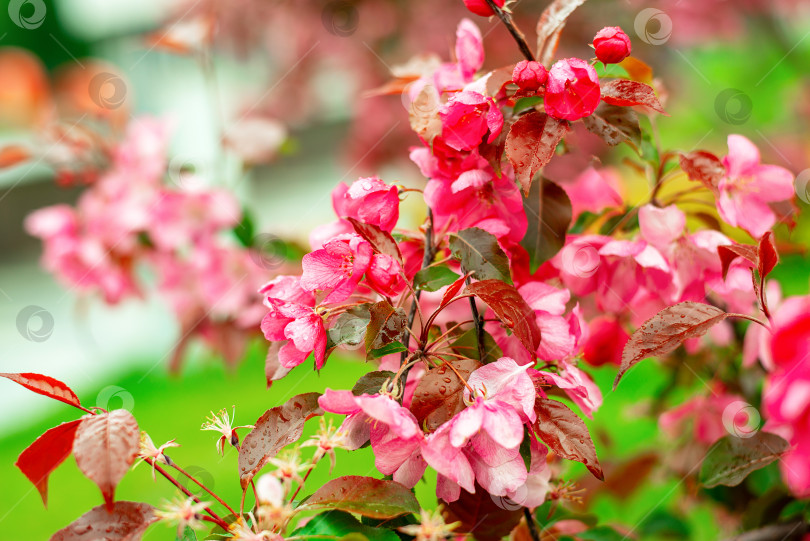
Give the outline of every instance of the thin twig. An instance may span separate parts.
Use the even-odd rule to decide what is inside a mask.
[[[533,517],[532,513],[530,509],[524,506],[523,511],[529,532],[533,541],[540,541],[540,535],[537,529],[537,526]]]
[[[191,493],[187,488],[183,486],[172,476],[159,465],[155,463],[154,459],[146,458],[145,461],[177,488],[196,503],[201,503],[200,498]],[[208,507],[203,508],[217,523],[220,526],[227,531],[229,529],[229,525],[213,511]]]
[[[208,488],[201,482],[199,481],[179,466],[176,463],[172,462],[172,467],[192,481],[214,498],[222,505],[229,510],[231,514],[236,515],[238,514],[225,502],[217,495]]]
[[[432,211],[428,206],[427,215],[427,223],[425,231],[425,242],[422,269],[430,265],[435,255],[435,251],[433,235],[433,215]],[[406,363],[411,332],[410,331],[413,325],[419,302],[421,291],[417,290],[414,294],[412,303],[408,319],[408,323],[403,336],[402,342],[406,349],[401,354],[400,364],[402,365]],[[407,372],[403,374],[403,378],[407,378]]]
[[[486,355],[484,343],[484,331],[483,324],[476,305],[474,296],[470,296],[469,301],[473,317],[473,321],[475,325],[478,349],[479,357],[479,361],[483,363]],[[467,276],[465,283],[469,286],[471,282],[470,276]]]
[[[509,31],[517,43],[522,53],[527,60],[532,61],[537,60],[527,42],[524,34],[515,24],[512,19],[510,14],[504,11],[491,0],[485,0],[489,6],[497,15]]]

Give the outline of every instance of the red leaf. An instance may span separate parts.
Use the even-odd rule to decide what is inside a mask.
[[[441,425],[466,407],[463,401],[463,392],[465,385],[456,374],[456,370],[466,381],[471,372],[482,366],[480,362],[474,359],[453,359],[444,361],[454,366],[453,370],[444,365],[430,369],[421,379],[415,388],[410,409],[419,423],[428,432],[433,432]]]
[[[643,106],[648,107],[660,113],[668,116],[659,101],[652,87],[640,82],[623,79],[612,79],[602,84],[602,100],[608,104],[620,106]]]
[[[515,169],[517,179],[522,187],[524,194],[528,194],[533,178],[553,157],[556,147],[569,130],[569,125],[567,121],[555,119],[544,113],[533,111],[520,117],[512,126],[507,136],[505,149],[508,158]]]
[[[625,141],[629,141],[638,146],[640,139],[640,129],[637,115],[632,109],[603,103],[599,107],[595,113],[581,119],[587,130],[600,137],[609,145],[614,146]]]
[[[614,381],[614,390],[625,372],[638,362],[648,357],[665,355],[673,351],[686,339],[702,336],[713,326],[726,318],[728,314],[722,310],[713,306],[695,302],[683,302],[666,308],[648,320],[632,334],[623,351],[621,367]]]
[[[722,275],[725,280],[729,268],[732,262],[738,257],[742,257],[751,262],[754,266],[758,266],[758,261],[757,248],[753,246],[740,244],[726,245],[718,246],[718,254],[720,258],[722,267]]]
[[[365,344],[367,352],[381,348],[387,345],[401,340],[407,325],[407,317],[404,311],[400,308],[395,308],[386,300],[374,304],[369,308],[370,316],[370,320],[366,329]]]
[[[47,507],[48,477],[72,452],[74,438],[78,427],[82,420],[78,419],[60,425],[50,429],[43,434],[21,453],[15,464],[21,471],[36,487],[42,498],[43,502]]]
[[[585,3],[586,0],[554,0],[543,12],[536,25],[537,43],[537,56],[539,61],[548,67],[553,59],[557,46],[561,32],[565,25],[568,18],[576,8]]]
[[[284,404],[267,410],[256,422],[254,428],[245,438],[240,449],[238,461],[242,489],[246,488],[253,477],[266,463],[269,458],[273,457],[285,446],[298,440],[302,435],[305,421],[314,416],[324,414],[318,403],[319,393],[306,393],[295,396]]]
[[[137,422],[128,410],[119,409],[103,414],[85,417],[78,428],[73,446],[73,450],[78,467],[86,476],[98,485],[104,498],[107,509],[112,513],[114,508],[114,493],[116,486],[132,464],[138,454],[140,436]]]
[[[566,234],[571,223],[573,213],[571,201],[564,189],[553,182],[542,179],[533,185],[528,195],[523,201],[524,208],[528,221],[527,230],[520,244],[525,248],[529,255],[530,263],[530,272],[536,272],[540,265],[553,257],[565,244]]]
[[[310,509],[336,509],[358,514],[376,519],[388,519],[407,514],[419,513],[419,504],[411,491],[400,483],[390,480],[383,480],[361,476],[344,476],[330,481],[321,487],[310,497],[306,501],[302,507]]]
[[[19,164],[27,160],[31,157],[29,151],[23,147],[18,145],[11,145],[0,149],[0,168],[8,168]]]
[[[441,300],[440,307],[444,306],[451,300],[456,296],[457,296],[465,284],[466,276],[463,276],[458,279],[452,284],[448,286],[443,295]]]
[[[125,501],[118,501],[110,511],[101,506],[96,507],[84,514],[71,524],[55,533],[49,541],[139,541],[148,526],[158,520],[154,513],[154,509],[150,504]]]
[[[504,324],[513,331],[515,335],[529,352],[534,355],[539,345],[541,338],[541,332],[537,325],[535,312],[525,301],[516,288],[499,280],[492,279],[472,283],[467,286],[467,291],[478,297],[490,307]]]
[[[699,150],[680,155],[679,162],[682,169],[688,176],[691,180],[700,182],[710,190],[716,190],[719,183],[726,173],[725,167],[720,159],[710,152]]]
[[[11,380],[34,392],[54,399],[80,408],[80,402],[77,396],[67,385],[60,381],[45,375],[34,373],[0,373],[0,376]]]
[[[522,516],[521,508],[508,498],[504,497],[494,497],[484,489],[476,483],[475,488],[475,493],[470,493],[465,490],[461,490],[459,499],[446,505],[441,511],[446,523],[461,522],[453,533],[472,533],[476,541],[499,541],[511,532],[519,522]]]
[[[397,243],[393,237],[387,232],[374,225],[365,223],[348,216],[347,219],[352,225],[357,233],[370,243],[377,253],[387,254],[396,260],[401,264],[403,260]]]
[[[562,458],[583,463],[596,478],[604,481],[604,475],[597,457],[595,447],[585,424],[574,412],[561,402],[542,397],[538,395],[535,402],[535,410],[537,417],[535,427],[539,436],[556,454]]]
[[[761,285],[764,285],[764,281],[767,276],[775,267],[779,260],[778,254],[775,246],[773,233],[769,231],[763,235],[758,244],[757,251],[757,266],[760,277]]]

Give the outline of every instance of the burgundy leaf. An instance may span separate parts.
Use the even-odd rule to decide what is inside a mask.
[[[77,396],[67,385],[60,381],[45,375],[34,373],[0,373],[0,377],[4,377],[9,379],[34,392],[54,399],[80,408],[80,402]]]
[[[710,190],[716,190],[721,179],[725,176],[726,172],[725,168],[721,160],[713,154],[707,151],[699,150],[679,155],[679,162],[682,169],[688,176],[691,180],[700,182]]]
[[[769,231],[763,235],[758,244],[757,251],[757,266],[761,282],[763,282],[767,276],[775,267],[779,260],[778,253],[775,246],[773,233]]]
[[[585,3],[586,0],[554,0],[543,12],[540,17],[536,26],[537,42],[537,57],[540,62],[548,67],[554,57],[561,32],[565,25],[568,18],[576,8]]]
[[[389,255],[400,263],[403,261],[402,256],[397,243],[390,233],[384,231],[377,226],[365,223],[351,217],[345,218],[351,223],[357,233],[370,243],[376,252]]]
[[[742,257],[751,262],[754,266],[758,266],[758,259],[757,248],[750,245],[736,244],[718,246],[718,254],[720,258],[722,267],[722,276],[725,279],[731,263],[738,257]]]
[[[467,291],[478,297],[493,310],[506,327],[510,328],[515,335],[529,352],[534,355],[540,343],[541,335],[534,311],[514,287],[499,280],[492,279],[472,283],[467,286]]]
[[[609,145],[614,146],[625,141],[631,141],[638,145],[640,138],[640,129],[637,115],[633,109],[602,103],[595,113],[582,119],[583,123],[588,130],[600,137]]]
[[[128,410],[119,409],[107,413],[85,417],[78,428],[73,445],[73,450],[78,467],[86,476],[98,485],[104,498],[107,509],[112,512],[114,508],[114,493],[116,486],[132,464],[138,454],[140,436],[137,422]]]
[[[266,463],[268,459],[273,457],[285,446],[298,440],[302,435],[305,421],[314,416],[322,415],[323,411],[318,404],[319,393],[303,393],[292,398],[284,404],[267,410],[256,422],[253,429],[245,438],[239,451],[238,463],[242,488],[246,488],[253,477]]]
[[[472,533],[476,541],[499,541],[510,533],[520,521],[522,514],[521,508],[517,507],[514,502],[504,497],[494,497],[476,483],[475,488],[475,493],[470,493],[465,490],[461,490],[459,499],[446,505],[441,511],[446,523],[458,522],[462,523],[454,530],[455,534]]]
[[[27,448],[21,453],[15,464],[21,471],[35,486],[41,495],[43,502],[47,507],[48,477],[72,452],[74,438],[78,427],[82,420],[78,419],[60,425],[48,430],[38,438]]]
[[[376,519],[387,519],[407,514],[418,513],[420,508],[416,498],[410,490],[401,484],[391,480],[381,480],[369,477],[359,476],[344,476],[330,481],[321,487],[310,497],[306,501],[302,507],[309,509],[336,509],[361,515]]]
[[[538,417],[535,426],[538,435],[556,454],[562,458],[583,463],[587,468],[597,479],[604,480],[604,475],[598,460],[593,442],[585,424],[574,412],[561,402],[538,396],[535,402],[535,411]]]
[[[463,392],[465,388],[465,382],[471,373],[482,365],[479,361],[472,359],[452,359],[444,362],[453,365],[454,370],[444,364],[438,367],[432,368],[426,372],[415,388],[410,409],[420,424],[428,432],[433,432],[440,426],[466,407],[463,400]],[[456,371],[463,377],[465,381],[459,380]]]
[[[530,271],[534,274],[540,265],[553,257],[565,244],[566,234],[571,222],[573,214],[571,202],[566,192],[558,185],[550,181],[543,180],[533,184],[528,196],[523,201],[525,214],[528,220],[528,228],[520,244],[527,250],[530,260]]]
[[[389,302],[384,300],[374,304],[369,309],[371,317],[366,331],[365,342],[366,350],[370,352],[402,339],[405,330],[407,326],[407,317],[404,311],[400,308],[394,308]]]
[[[452,299],[459,294],[465,284],[466,276],[462,276],[449,286],[448,286],[443,295],[440,304],[441,307],[445,306]]]
[[[522,116],[513,124],[507,136],[505,149],[508,158],[515,170],[516,176],[522,188],[524,194],[528,194],[534,177],[553,157],[556,147],[570,129],[567,121],[555,119],[544,113],[533,111]]]
[[[790,451],[791,444],[776,434],[760,431],[746,438],[738,437],[734,434],[725,436],[712,445],[703,460],[699,477],[701,484],[709,488],[720,485],[731,486],[737,486],[752,472],[768,465]]]
[[[150,504],[125,501],[118,501],[110,511],[103,506],[96,507],[84,514],[71,524],[54,534],[49,541],[139,541],[143,535],[148,526],[158,520],[154,513],[154,509]]]
[[[602,84],[602,100],[609,104],[619,106],[644,106],[668,116],[659,101],[652,87],[640,82],[623,79],[612,79]]]
[[[695,302],[683,302],[666,308],[648,320],[632,334],[623,351],[621,367],[614,381],[614,390],[623,375],[627,370],[638,362],[648,357],[665,355],[673,351],[685,340],[701,336],[707,332],[711,327],[725,319],[728,315],[722,310],[713,306]]]

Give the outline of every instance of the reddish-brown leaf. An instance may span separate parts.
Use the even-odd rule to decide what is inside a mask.
[[[514,287],[499,280],[490,279],[473,283],[467,286],[467,291],[478,297],[493,310],[506,327],[510,328],[515,335],[529,352],[534,355],[540,343],[541,333],[536,321],[536,314]]]
[[[524,209],[528,222],[528,228],[520,244],[528,251],[530,262],[530,271],[535,272],[541,264],[549,260],[564,246],[567,232],[570,225],[573,214],[571,202],[565,190],[553,182],[544,180],[534,183],[528,195],[523,201]]]
[[[15,464],[21,471],[35,486],[41,495],[43,502],[47,507],[48,481],[48,476],[72,453],[73,443],[78,425],[83,421],[79,419],[62,424],[48,430],[38,438],[27,448],[21,453]]]
[[[362,222],[351,217],[345,218],[351,223],[357,233],[370,243],[376,252],[389,255],[400,263],[402,263],[402,256],[397,243],[391,234],[374,225]]]
[[[451,364],[455,371],[445,365],[430,369],[422,378],[414,391],[413,398],[410,409],[420,424],[428,432],[432,432],[445,422],[450,420],[453,416],[465,408],[463,400],[463,391],[466,385],[456,376],[456,371],[467,381],[471,372],[482,366],[479,361],[472,359],[452,359],[444,362]]]
[[[604,475],[598,460],[593,442],[585,424],[571,409],[561,402],[538,396],[535,402],[535,410],[537,417],[535,427],[539,436],[556,454],[562,458],[583,463],[596,478],[604,481]]]
[[[683,302],[666,308],[648,320],[632,334],[623,351],[621,367],[614,381],[614,390],[623,375],[627,370],[638,362],[648,357],[665,355],[673,351],[685,340],[701,336],[707,332],[711,327],[725,319],[727,315],[724,311],[713,306],[695,302]]]
[[[757,266],[758,262],[757,248],[750,245],[736,244],[718,246],[717,250],[721,261],[722,269],[722,275],[724,279],[732,262],[738,257],[742,257],[752,263],[752,265]]]
[[[476,541],[498,541],[511,532],[520,521],[523,511],[513,502],[504,497],[494,497],[476,483],[474,494],[462,489],[458,500],[448,504],[443,508],[442,513],[446,523],[458,522],[462,523],[454,531],[454,533],[471,533]]]
[[[441,301],[440,306],[442,307],[446,305],[451,300],[461,291],[465,284],[466,276],[462,276],[452,284],[448,286],[443,295]]]
[[[77,407],[81,406],[77,396],[67,385],[60,381],[45,375],[34,373],[0,373],[0,377],[5,377],[34,392],[54,399]]]
[[[603,103],[597,109],[595,113],[582,119],[583,123],[588,130],[600,137],[609,145],[614,146],[625,141],[631,141],[638,146],[640,139],[640,129],[637,115],[632,109]]]
[[[561,32],[565,25],[568,18],[576,8],[585,3],[586,0],[554,0],[543,12],[540,17],[536,26],[537,42],[537,57],[540,62],[548,67],[553,59],[557,46]]]
[[[517,179],[522,187],[524,194],[528,194],[534,177],[553,157],[556,147],[569,130],[569,123],[564,120],[555,119],[544,113],[533,111],[520,117],[512,126],[507,136],[505,149],[508,158],[515,170]]]
[[[284,404],[267,410],[256,422],[253,429],[245,438],[240,449],[238,461],[241,482],[243,489],[247,487],[250,481],[254,476],[266,463],[268,459],[273,457],[285,446],[298,440],[302,435],[305,421],[314,416],[323,415],[323,411],[318,404],[319,393],[303,393],[292,398]]]
[[[369,352],[383,347],[394,342],[400,341],[407,326],[407,317],[404,311],[400,308],[394,308],[388,301],[384,300],[374,304],[369,309],[371,317],[366,332],[365,340],[366,350]]]
[[[272,342],[269,347],[265,362],[265,371],[267,386],[269,389],[273,382],[283,378],[289,373],[291,369],[281,365],[278,358],[279,351],[285,342],[281,341],[282,342]]]
[[[49,541],[139,541],[143,535],[148,526],[158,520],[154,513],[154,509],[150,504],[125,501],[118,501],[110,511],[103,506],[96,507],[84,514],[71,524],[54,534]]]
[[[17,145],[10,145],[0,149],[0,168],[6,168],[14,166],[26,161],[31,158],[29,151],[24,147]]]
[[[779,260],[778,253],[775,246],[773,233],[769,231],[765,233],[759,241],[757,249],[757,267],[760,277],[761,284],[763,283],[768,274],[775,268]]]
[[[602,84],[602,100],[607,103],[618,106],[645,106],[655,111],[668,116],[659,101],[652,87],[640,82],[623,79],[610,79]]]
[[[321,487],[310,497],[306,501],[303,507],[309,509],[336,509],[358,514],[376,519],[388,519],[407,514],[419,513],[419,504],[411,491],[401,484],[391,480],[383,480],[361,476],[344,476],[330,481]]]
[[[77,430],[73,446],[73,450],[78,467],[87,477],[98,485],[104,498],[107,509],[112,512],[114,508],[114,492],[117,485],[134,461],[138,453],[140,436],[137,422],[128,410],[118,409],[107,413],[86,417],[82,421]]]
[[[711,190],[716,190],[719,183],[726,173],[725,168],[721,160],[713,154],[707,151],[698,150],[680,155],[679,162],[682,169],[692,181],[698,181]]]

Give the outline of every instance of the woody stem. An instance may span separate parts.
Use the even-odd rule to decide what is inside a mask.
[[[525,36],[519,28],[514,23],[510,14],[504,11],[495,4],[494,0],[485,0],[491,9],[495,12],[517,43],[522,53],[527,60],[532,61],[536,60],[534,55],[526,40]]]

